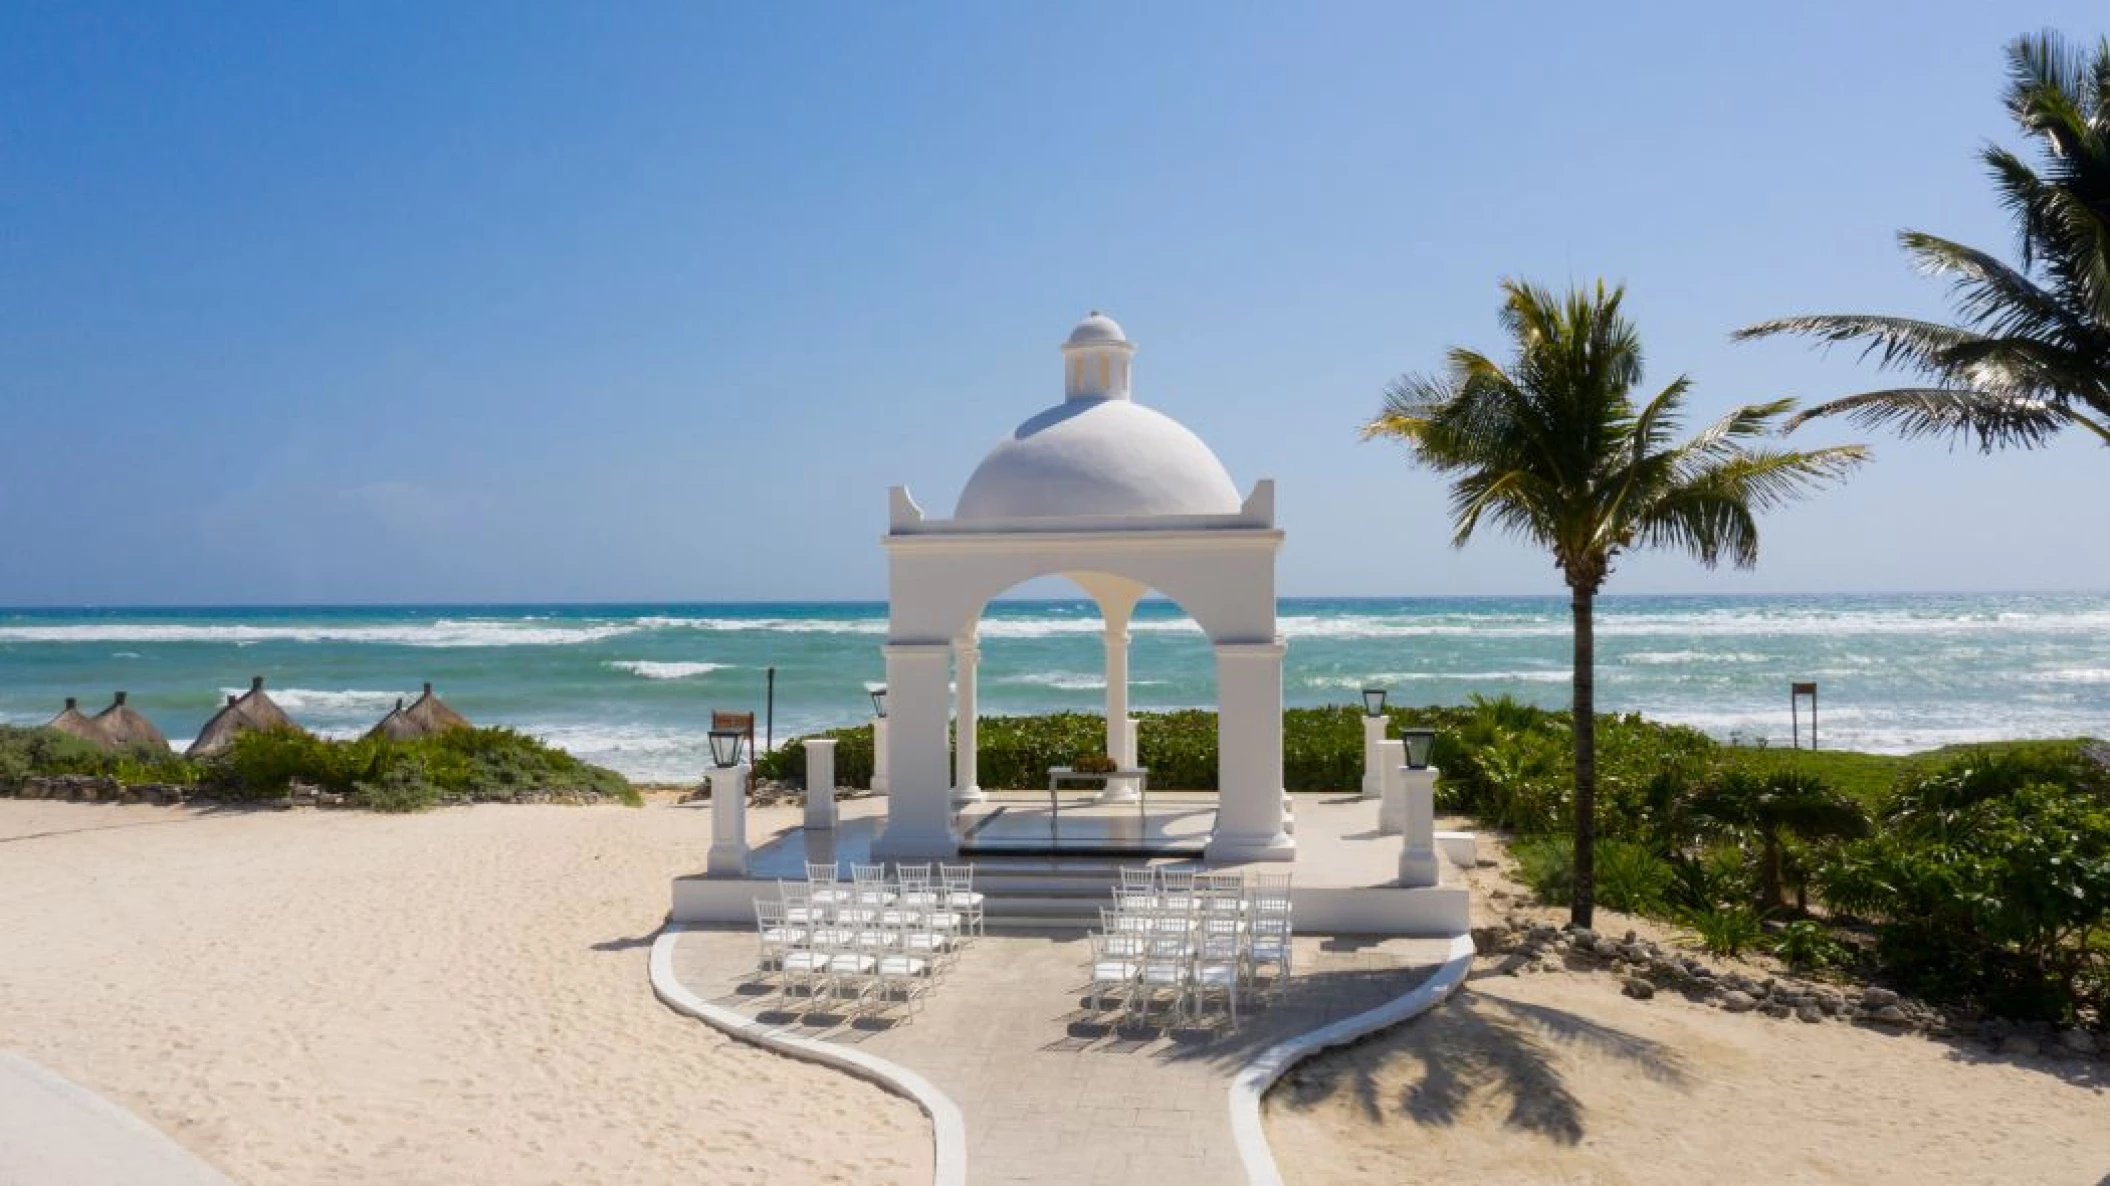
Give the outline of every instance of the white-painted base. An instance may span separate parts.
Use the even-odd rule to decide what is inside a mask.
[[[1465,831],[1437,831],[1434,835],[1437,850],[1453,865],[1462,869],[1477,868],[1478,856],[1476,833]]]
[[[749,875],[749,852],[744,844],[724,844],[714,843],[708,851],[706,867],[709,876],[715,878],[741,879]]]
[[[1399,878],[1402,885],[1417,888],[1438,886],[1440,879],[1440,857],[1433,849],[1420,852],[1404,851],[1399,862]]]
[[[986,801],[987,794],[977,786],[970,785],[963,787],[954,787],[950,794],[951,805],[956,811],[965,806]]]
[[[837,803],[833,792],[817,793],[810,789],[806,792],[806,800],[803,825],[807,830],[833,830],[838,822]]]
[[[1296,929],[1301,933],[1396,935],[1425,937],[1446,937],[1467,932],[1470,926],[1469,893],[1463,886],[1421,887],[1293,888],[1292,897]]]
[[[1132,804],[1140,801],[1141,795],[1134,781],[1134,776],[1122,777],[1117,775],[1108,777],[1101,791],[1094,799],[1095,804]]]

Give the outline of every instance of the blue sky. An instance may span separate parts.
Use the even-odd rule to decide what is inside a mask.
[[[2099,36],[2100,5],[1945,3],[1744,6],[1416,5],[62,5],[0,6],[0,539],[0,604],[883,597],[885,488],[899,482],[943,514],[990,443],[1061,393],[1057,343],[1088,307],[1108,309],[1138,342],[1137,393],[1214,444],[1239,484],[1278,479],[1285,594],[1557,593],[1546,557],[1493,536],[1451,551],[1440,481],[1355,433],[1397,372],[1433,368],[1452,343],[1497,350],[1497,280],[1626,280],[1657,383],[1693,375],[1695,419],[1779,393],[1817,399],[1878,384],[1876,370],[1790,342],[1730,345],[1731,329],[1770,316],[1821,309],[1943,314],[1942,286],[1910,272],[1893,236],[1911,226],[2012,254],[2011,236],[1973,154],[1987,139],[2013,140],[1999,101],[2006,39],[2042,27]],[[1633,557],[1608,592],[2103,589],[2110,564],[2097,524],[2110,458],[2079,440],[2000,457],[1876,437],[1877,460],[1846,487],[1767,519],[1757,571],[1708,573],[1680,557]],[[1855,439],[1822,425],[1795,440]]]

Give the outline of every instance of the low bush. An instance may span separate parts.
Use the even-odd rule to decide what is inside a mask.
[[[53,729],[41,727],[0,726],[0,791],[11,795],[19,791],[23,782],[30,777],[67,774],[112,775],[125,756],[113,754],[87,741]]]
[[[1804,919],[1787,923],[1772,939],[1772,949],[1776,955],[1798,971],[1808,972],[1838,967],[1846,963],[1851,955],[1850,949],[1834,937],[1829,927],[1813,920]]]
[[[1759,914],[1748,906],[1737,905],[1686,911],[1679,919],[1693,931],[1704,949],[1711,954],[1726,957],[1735,957],[1750,949],[1761,946],[1766,938],[1764,923]]]
[[[1878,958],[1889,972],[1922,996],[1968,1001],[2000,1015],[2066,1021],[2103,1016],[2110,1007],[2110,775],[2075,746],[1971,755],[1899,786],[1882,810],[1883,826],[1875,835],[1848,845],[1816,871],[1819,890],[1828,904],[1876,922]]]
[[[361,805],[392,811],[412,810],[446,801],[512,801],[529,794],[590,795],[635,805],[642,799],[622,776],[508,728],[456,729],[405,742],[373,737],[338,742],[287,729],[241,733],[226,753],[206,763],[203,778],[217,794],[233,799],[262,800],[282,797],[295,781],[348,796]]]
[[[1630,913],[1649,914],[1665,911],[1676,876],[1670,862],[1643,844],[1632,841],[1612,840],[1600,842],[1595,851],[1597,901],[1606,907]],[[1521,839],[1511,851],[1519,863],[1520,876],[1543,904],[1566,904],[1573,889],[1573,845],[1570,837],[1546,835]]]

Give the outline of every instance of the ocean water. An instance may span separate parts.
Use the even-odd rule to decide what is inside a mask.
[[[774,738],[862,719],[870,713],[865,687],[883,678],[883,603],[752,604],[0,610],[0,723],[41,723],[71,694],[92,712],[120,688],[177,743],[187,742],[226,695],[259,674],[293,718],[326,736],[356,736],[426,680],[475,722],[514,726],[640,780],[691,780],[706,763],[710,710],[764,710],[764,670],[775,667]],[[1719,737],[1787,744],[1791,681],[1818,682],[1823,745],[1898,753],[1973,739],[2110,735],[2110,594],[1949,595],[1603,598],[1597,621],[1599,707],[1695,725]],[[1283,599],[1278,609],[1289,647],[1284,694],[1290,706],[1353,702],[1366,683],[1389,686],[1395,703],[1434,704],[1505,693],[1555,708],[1567,704],[1570,644],[1567,604],[1562,598],[1443,598],[1437,599]],[[1104,694],[1097,613],[1089,601],[996,602],[982,622],[981,702],[986,715],[1101,708]],[[1132,704],[1139,709],[1209,706],[1215,701],[1213,657],[1201,632],[1170,603],[1145,602],[1131,628]]]

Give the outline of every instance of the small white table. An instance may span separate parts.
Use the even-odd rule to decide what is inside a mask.
[[[1148,769],[1143,767],[1117,769],[1110,771],[1080,771],[1070,767],[1052,767],[1049,771],[1049,795],[1051,822],[1059,815],[1058,787],[1066,783],[1098,782],[1104,784],[1119,780],[1133,780],[1137,794],[1136,800],[1139,819],[1147,818],[1145,810],[1147,791]]]

